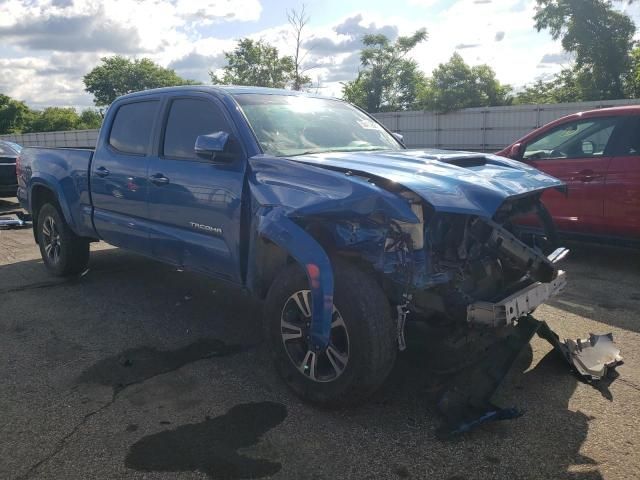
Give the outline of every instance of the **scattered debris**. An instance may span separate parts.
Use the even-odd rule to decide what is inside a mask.
[[[570,339],[560,342],[558,335],[551,330],[546,323],[543,322],[537,334],[551,343],[554,347],[566,360],[574,371],[587,383],[595,382],[607,377],[609,370],[623,363],[619,348],[615,347],[612,334],[598,335],[590,334],[589,339],[579,339],[575,341]]]
[[[21,228],[31,227],[31,215],[23,212],[17,211],[19,212],[6,212],[8,213],[0,217],[0,229],[4,229]]]
[[[445,418],[446,425],[438,432],[440,436],[448,437],[468,431],[483,423],[492,421],[517,418],[523,414],[521,410],[514,408],[502,408],[494,405],[489,401],[521,351],[536,333],[553,345],[579,377],[588,383],[593,383],[608,377],[609,371],[622,363],[619,349],[614,346],[612,335],[590,335],[589,339],[576,341],[568,340],[561,342],[558,336],[544,321],[539,321],[529,315],[520,319],[510,334],[496,341],[482,358],[466,369],[454,376],[448,383],[438,402],[438,407]]]

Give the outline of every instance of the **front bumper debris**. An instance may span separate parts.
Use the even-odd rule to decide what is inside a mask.
[[[600,380],[607,377],[608,371],[623,363],[620,351],[615,345],[612,334],[598,335],[590,334],[588,339],[566,340],[562,343],[557,334],[551,330],[545,322],[541,322],[538,335],[551,343],[554,347],[565,359],[576,373],[584,380],[589,383]]]
[[[528,344],[535,333],[551,343],[556,351],[560,353],[576,375],[589,384],[607,377],[609,371],[622,363],[622,358],[619,351],[614,345],[612,335],[591,335],[588,340],[566,340],[562,342],[557,334],[544,322],[527,315],[519,319],[512,332],[488,349],[487,354],[470,368],[461,372],[449,381],[438,402],[438,407],[445,419],[445,424],[439,433],[444,436],[450,436],[466,432],[484,422],[516,418],[522,415],[521,411],[515,408],[501,408],[492,404],[490,400],[522,349]]]
[[[498,327],[515,324],[518,319],[531,313],[534,309],[562,291],[566,285],[566,276],[564,271],[559,270],[555,279],[547,283],[536,282],[496,303],[486,302],[475,302],[467,307],[467,319],[468,323],[492,327]]]

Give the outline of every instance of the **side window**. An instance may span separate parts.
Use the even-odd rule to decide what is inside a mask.
[[[164,138],[163,151],[165,157],[188,159],[193,159],[197,158],[194,151],[197,136],[223,131],[230,132],[229,127],[222,113],[216,105],[209,101],[203,100],[186,98],[188,99],[177,99],[172,102],[167,120]]]
[[[617,118],[597,118],[570,122],[554,129],[526,146],[523,156],[525,160],[557,158],[583,158],[603,156],[606,150],[617,122]]]
[[[622,131],[617,140],[614,155],[619,156],[640,156],[640,117],[632,117],[627,120]]]
[[[109,144],[120,152],[145,155],[150,140],[154,121],[158,112],[159,101],[145,101],[126,104],[119,107],[114,119],[109,140]]]

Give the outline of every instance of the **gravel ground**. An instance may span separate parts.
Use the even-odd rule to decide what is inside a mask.
[[[640,479],[640,275],[639,251],[575,245],[565,265],[571,284],[562,295],[535,313],[562,336],[575,338],[591,332],[613,332],[625,358],[619,378],[599,391],[570,375],[545,341],[534,339],[531,352],[523,353],[495,397],[498,404],[523,408],[527,414],[516,420],[488,424],[453,441],[439,441],[435,434],[440,421],[427,390],[428,380],[412,352],[402,355],[386,387],[365,406],[351,410],[321,411],[298,401],[275,376],[260,340],[260,306],[248,297],[201,276],[185,272],[100,244],[94,244],[89,273],[80,279],[64,281],[47,276],[30,230],[0,231],[0,479],[44,478],[89,479],[261,478],[326,479],[402,478],[463,480],[492,478],[519,479]],[[0,212],[14,209],[17,205],[0,199]]]

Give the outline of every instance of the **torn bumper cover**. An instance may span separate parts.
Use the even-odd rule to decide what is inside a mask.
[[[535,334],[548,341],[583,381],[590,383],[606,378],[609,371],[622,363],[619,349],[614,344],[612,335],[591,335],[587,340],[562,340],[544,321],[537,320],[530,314],[535,308],[561,291],[566,283],[564,272],[560,271],[556,279],[548,283],[535,283],[496,303],[477,302],[469,306],[467,318],[470,324],[494,327],[513,325],[512,331],[487,350],[487,354],[470,368],[463,371],[448,381],[444,393],[440,396],[438,407],[445,418],[446,424],[440,433],[445,435],[453,435],[465,432],[484,422],[515,418],[523,414],[520,410],[513,408],[504,409],[493,405],[490,400],[519,354]]]

